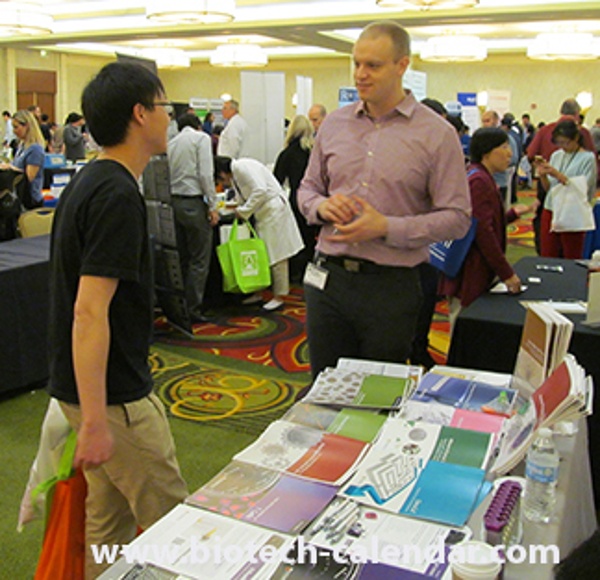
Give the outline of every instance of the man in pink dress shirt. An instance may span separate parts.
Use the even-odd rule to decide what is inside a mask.
[[[309,223],[322,225],[314,263],[309,265],[305,278],[305,293],[307,304],[307,329],[312,372],[315,377],[325,366],[335,366],[339,357],[355,357],[404,363],[409,352],[421,301],[421,292],[417,265],[428,260],[428,247],[431,242],[462,237],[470,225],[470,201],[461,147],[454,128],[430,109],[418,103],[411,93],[403,89],[402,78],[410,62],[410,38],[396,22],[374,22],[364,29],[354,47],[354,79],[361,101],[330,113],[320,127],[306,173],[298,194],[300,208]]]

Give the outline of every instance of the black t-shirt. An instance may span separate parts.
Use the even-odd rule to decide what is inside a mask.
[[[119,283],[109,309],[110,341],[107,375],[107,404],[116,404],[138,400],[151,392],[152,384],[148,361],[148,351],[152,333],[153,287],[145,205],[134,177],[119,163],[107,159],[90,163],[77,174],[63,192],[56,210],[51,242],[49,351],[50,355],[50,394],[60,400],[71,403],[79,403],[73,368],[71,343],[74,307],[80,276],[86,275],[119,279]]]

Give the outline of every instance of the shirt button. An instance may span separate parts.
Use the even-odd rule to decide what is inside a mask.
[[[374,153],[371,151],[369,151],[367,155],[370,157],[373,157]]]
[[[368,187],[368,183],[366,182],[362,182],[361,186],[362,185],[364,187]]]

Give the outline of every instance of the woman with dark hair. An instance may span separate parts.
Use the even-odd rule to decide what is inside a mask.
[[[440,293],[448,296],[450,312],[450,319],[452,327],[461,308],[467,306],[489,289],[496,278],[503,281],[511,294],[521,292],[521,282],[506,258],[506,225],[525,213],[531,211],[531,207],[523,204],[515,205],[505,213],[501,196],[493,177],[494,173],[506,170],[510,164],[512,152],[506,132],[498,128],[480,128],[473,134],[470,144],[470,155],[471,163],[467,169],[473,216],[477,221],[476,235],[457,278],[450,278],[443,275],[440,282]]]
[[[290,204],[304,243],[304,249],[290,259],[290,278],[292,282],[297,283],[301,282],[307,265],[314,255],[319,226],[309,225],[299,209],[297,199],[297,191],[305,172],[308,162],[313,143],[313,129],[308,118],[303,115],[296,115],[290,124],[284,143],[284,148],[277,156],[273,173],[282,186],[287,181],[290,193],[289,198]]]
[[[582,259],[585,240],[585,232],[551,232],[553,202],[553,189],[559,184],[566,185],[571,177],[585,176],[588,188],[588,201],[592,202],[596,192],[597,171],[595,154],[591,151],[586,150],[583,145],[583,140],[577,124],[572,120],[565,120],[558,123],[552,131],[552,140],[560,148],[551,155],[549,160],[535,158],[534,163],[543,188],[547,193],[541,218],[540,232],[541,240],[541,255],[545,257],[561,257],[571,259]]]
[[[202,129],[206,134],[211,135],[212,135],[213,131],[213,127],[214,117],[213,113],[209,111],[205,116],[202,125]]]
[[[76,112],[71,112],[66,118],[63,132],[64,150],[66,159],[74,163],[79,160],[85,159],[85,149],[86,135],[82,132],[82,128],[85,123],[84,117]]]

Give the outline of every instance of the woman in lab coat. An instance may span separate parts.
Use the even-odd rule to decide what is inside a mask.
[[[283,305],[283,297],[289,293],[289,281],[288,260],[304,247],[301,235],[285,192],[269,169],[257,160],[249,158],[243,158],[236,160],[227,157],[215,156],[215,177],[226,186],[234,188],[238,202],[237,216],[243,220],[254,216],[258,236],[265,242],[269,256],[273,289],[273,298],[262,307],[268,310],[275,310]],[[252,303],[261,299],[260,295],[251,297],[244,303]]]

